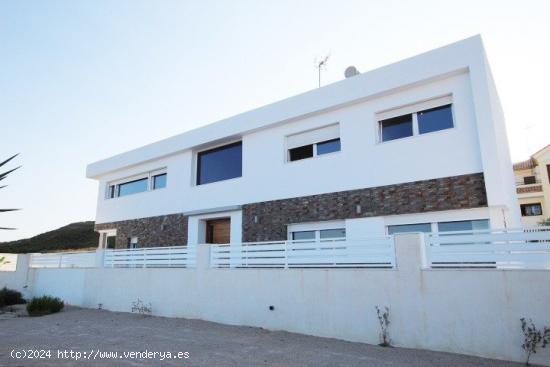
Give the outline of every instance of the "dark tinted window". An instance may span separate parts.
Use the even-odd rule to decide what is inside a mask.
[[[292,239],[295,240],[306,240],[315,239],[315,231],[295,231],[297,232],[292,232]]]
[[[441,222],[438,223],[438,231],[441,232],[462,231],[483,230],[489,228],[489,224],[488,220],[469,220],[465,221]]]
[[[412,115],[409,114],[388,119],[380,121],[382,141],[388,141],[401,138],[407,137],[413,135],[412,119]]]
[[[325,154],[333,152],[336,152],[341,150],[341,145],[339,137],[338,139],[334,139],[318,143],[317,144],[317,153],[318,155]]]
[[[110,185],[109,188],[108,194],[108,198],[114,198],[116,193],[116,186],[114,185]]]
[[[345,228],[340,228],[336,229],[332,229],[320,230],[320,239],[342,238],[346,238],[346,232]]]
[[[166,187],[167,178],[167,174],[165,173],[163,174],[153,176],[153,189],[157,189]]]
[[[123,196],[136,193],[147,191],[148,179],[149,178],[144,178],[138,180],[127,182],[119,185],[118,188],[119,191],[118,196]]]
[[[536,180],[535,176],[525,176],[524,179],[524,184],[535,184],[536,182]]]
[[[421,134],[445,129],[452,128],[453,126],[453,122],[451,104],[447,105],[422,111],[417,113],[419,133]]]
[[[535,203],[533,204],[522,204],[521,206],[521,210],[522,216],[537,216],[542,215],[542,208],[540,203]]]
[[[429,223],[421,223],[417,224],[394,225],[392,225],[388,226],[388,233],[389,235],[397,233],[420,232],[431,232],[431,224]]]
[[[198,185],[234,178],[242,176],[242,142],[232,144],[198,153],[197,182]]]
[[[290,157],[290,161],[294,161],[303,159],[313,157],[313,145],[305,145],[307,146],[296,147],[298,148],[293,148],[289,150]]]

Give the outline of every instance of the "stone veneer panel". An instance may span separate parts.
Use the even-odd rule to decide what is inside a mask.
[[[471,174],[361,189],[255,203],[243,205],[243,242],[285,240],[287,236],[287,224],[296,223],[346,219],[447,210],[463,209],[487,206],[487,200],[483,173]],[[361,214],[356,212],[356,205],[361,205]],[[258,223],[254,223],[254,216],[258,216]]]
[[[139,247],[174,246],[187,245],[187,238],[188,218],[182,214],[167,215],[144,218],[107,223],[95,224],[95,230],[117,229],[116,242],[116,248],[127,248],[127,242],[129,237],[138,237],[138,241]]]

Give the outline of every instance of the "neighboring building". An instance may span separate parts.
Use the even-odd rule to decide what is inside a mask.
[[[89,165],[86,176],[99,181],[96,228],[101,234],[101,247],[161,246],[206,243],[225,243],[338,237],[357,238],[372,237],[400,231],[439,231],[511,227],[519,227],[520,221],[502,112],[480,37],[476,36],[384,67],[133,150]]]
[[[541,221],[550,217],[550,145],[548,145],[532,155],[528,160],[516,163],[513,166],[515,177],[517,196],[522,217],[521,219],[523,226],[530,227],[538,225]]]

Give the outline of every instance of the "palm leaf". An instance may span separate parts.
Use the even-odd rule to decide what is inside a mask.
[[[19,154],[20,153],[16,154],[4,161],[0,163],[0,167],[4,165],[19,155]]]

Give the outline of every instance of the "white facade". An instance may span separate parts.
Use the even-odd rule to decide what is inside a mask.
[[[520,227],[520,217],[516,202],[513,175],[502,113],[480,38],[476,36],[273,104],[250,111],[156,143],[91,164],[87,167],[87,176],[99,181],[98,201],[96,223],[105,223],[170,214],[206,211],[228,207],[227,214],[237,218],[242,204],[386,185],[483,172],[489,207],[455,211],[357,219],[347,221],[357,236],[383,234],[386,225],[419,222],[436,222],[452,216],[452,220],[473,219],[490,219],[492,228]],[[441,97],[452,99],[454,128],[379,143],[378,116],[398,109],[419,108]],[[196,186],[196,151],[233,141],[242,141],[242,177]],[[340,133],[341,151],[294,162],[286,160],[289,136],[335,124]],[[165,168],[168,175],[166,188],[106,200],[108,184],[113,181]],[[201,231],[194,229],[196,218],[189,216],[189,243],[200,242]],[[232,242],[240,237],[240,226],[232,220]]]

